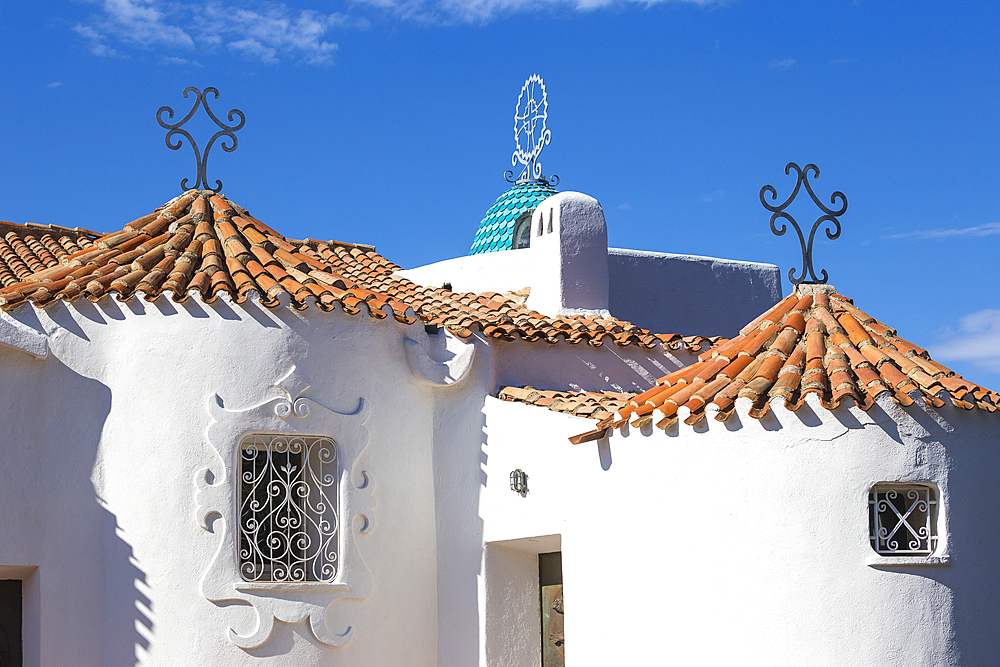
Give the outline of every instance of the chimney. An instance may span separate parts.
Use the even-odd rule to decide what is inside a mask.
[[[602,207],[594,197],[575,192],[564,192],[545,199],[535,208],[531,223],[530,251],[534,268],[528,307],[548,315],[596,314],[607,317],[609,298],[607,229]]]

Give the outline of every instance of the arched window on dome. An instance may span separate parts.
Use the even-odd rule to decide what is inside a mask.
[[[531,222],[533,210],[529,210],[522,213],[517,219],[513,228],[513,237],[511,249],[520,249],[530,247],[531,227]]]

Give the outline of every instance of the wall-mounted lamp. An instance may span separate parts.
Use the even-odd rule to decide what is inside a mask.
[[[518,493],[523,497],[528,493],[528,476],[522,469],[516,469],[510,473],[510,488],[514,491]]]

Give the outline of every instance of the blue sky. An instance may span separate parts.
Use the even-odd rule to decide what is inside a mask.
[[[603,202],[612,246],[762,261],[799,269],[799,248],[794,236],[773,237],[757,193],[771,183],[783,199],[794,183],[782,170],[788,161],[818,164],[817,195],[843,190],[849,201],[839,241],[816,241],[815,263],[845,295],[967,378],[1000,390],[1000,342],[998,168],[1000,164],[1000,11],[995,2],[804,2],[576,0],[301,0],[273,2],[129,0],[0,2],[0,50],[6,103],[0,107],[5,149],[0,172],[0,219],[60,224],[110,232],[178,194],[180,178],[195,176],[191,150],[168,151],[153,114],[163,104],[185,114],[184,86],[217,86],[222,94],[212,107],[220,115],[237,106],[247,114],[235,153],[212,150],[208,176],[224,181],[224,193],[288,236],[367,242],[404,268],[466,254],[480,219],[503,189],[513,147],[512,116],[521,83],[536,71],[547,83],[552,144],[540,155],[546,172],[560,175],[560,189],[587,192]]]

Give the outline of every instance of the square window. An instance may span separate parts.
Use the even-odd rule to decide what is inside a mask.
[[[239,568],[244,580],[255,582],[329,582],[335,578],[338,570],[338,549],[337,483],[339,475],[336,444],[331,438],[317,436],[253,435],[244,439],[240,446],[239,524],[238,528]]]
[[[881,483],[872,488],[869,498],[870,538],[872,547],[876,553],[886,556],[929,556],[937,549],[938,537],[937,533],[938,507],[936,489],[930,485]]]

